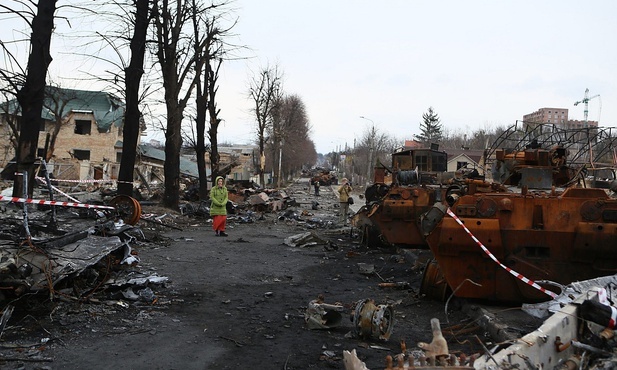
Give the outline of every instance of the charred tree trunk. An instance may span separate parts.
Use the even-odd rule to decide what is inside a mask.
[[[133,183],[137,144],[139,137],[139,133],[141,114],[139,107],[139,91],[141,79],[144,72],[143,67],[145,54],[146,38],[149,20],[148,14],[149,10],[149,0],[136,0],[135,27],[135,31],[130,46],[132,58],[128,67],[125,72],[126,102],[126,109],[125,120],[123,128],[123,138],[122,157],[118,177],[118,193],[121,194],[131,196],[133,191]]]
[[[20,174],[28,170],[28,195],[32,197],[35,163],[37,152],[40,126],[44,121],[41,114],[44,102],[47,70],[52,60],[50,53],[50,43],[54,25],[54,16],[57,0],[39,0],[37,7],[37,12],[32,23],[31,49],[28,61],[28,70],[24,86],[17,92],[17,98],[22,110],[22,119],[17,150],[17,170]],[[13,196],[23,196],[23,180],[22,176],[17,176],[14,185]]]
[[[210,127],[208,133],[209,134],[211,151],[210,150],[211,174],[211,178],[213,185],[216,177],[220,175],[220,155],[218,149],[218,128],[221,121],[218,117],[220,111],[216,106],[216,95],[218,88],[217,89],[218,72],[221,65],[221,61],[219,61],[216,69],[212,69],[212,58],[206,65],[206,70],[208,81],[208,111],[210,118]]]
[[[265,168],[265,146],[263,140],[260,140],[259,145],[259,151],[260,155],[259,164],[259,179],[260,185],[264,188],[266,188],[264,172]]]
[[[182,142],[181,131],[181,124],[183,116],[182,111],[176,104],[167,105],[167,111],[169,116],[167,120],[167,129],[165,133],[166,138],[165,145],[164,181],[165,187],[163,201],[164,206],[171,209],[177,209],[179,204],[180,194],[180,154]]]
[[[205,143],[207,98],[207,94],[201,84],[201,72],[198,72],[197,78],[196,115],[196,149],[195,147],[199,177],[199,196],[200,200],[204,200],[208,198],[208,187],[206,162],[205,158],[206,150]]]
[[[220,121],[216,116],[210,116],[210,126],[209,133],[211,149],[210,153],[211,169],[211,179],[213,186],[216,177],[221,175],[220,172],[220,155],[218,149],[218,139],[217,134]]]
[[[164,95],[167,112],[167,126],[165,132],[166,139],[165,144],[164,182],[165,186],[162,205],[168,208],[178,210],[180,195],[180,154],[182,142],[182,133],[181,126],[183,118],[183,113],[196,82],[192,76],[195,66],[195,55],[188,57],[183,56],[189,49],[183,49],[182,43],[186,36],[183,32],[183,26],[187,20],[189,2],[178,0],[171,2],[176,6],[175,10],[169,8],[170,2],[166,0],[154,1],[153,10],[152,10],[156,28],[157,48],[157,57],[163,78]],[[184,93],[183,97],[179,98],[182,91]]]

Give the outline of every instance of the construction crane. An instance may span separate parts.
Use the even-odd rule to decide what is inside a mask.
[[[583,100],[575,102],[573,106],[576,106],[581,103],[584,103],[584,121],[586,125],[588,121],[588,101],[592,99],[600,96],[601,95],[597,94],[591,97],[588,96],[589,92],[589,88],[586,88]]]

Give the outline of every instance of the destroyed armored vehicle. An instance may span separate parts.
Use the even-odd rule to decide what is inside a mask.
[[[335,173],[331,171],[323,169],[318,170],[314,171],[310,179],[310,184],[311,186],[318,182],[322,186],[327,186],[334,185],[338,184],[338,179]]]
[[[392,154],[392,168],[376,169],[375,182],[365,191],[366,203],[357,213],[354,217],[355,224],[363,230],[363,241],[370,245],[394,245],[407,248],[429,249],[417,225],[421,215],[426,212],[437,202],[442,202],[451,189],[447,186],[456,175],[446,172],[447,160],[447,152],[439,151],[437,145],[431,148],[411,149],[400,150]],[[392,176],[392,183],[387,185],[384,181],[384,172],[390,172]],[[471,171],[466,175],[479,176],[477,171]]]
[[[597,128],[595,134],[581,144],[571,139],[582,135],[548,125],[537,125],[533,127],[523,124],[509,129],[487,152],[486,160],[495,182],[505,188],[481,191],[470,183],[449,194],[446,204],[438,203],[422,217],[422,231],[437,263],[429,266],[423,286],[445,280],[456,296],[515,303],[543,301],[560,292],[560,286],[617,272],[617,246],[614,239],[617,234],[617,200],[609,189],[614,187],[614,181],[604,188],[588,187],[585,168],[593,168],[594,158],[601,159],[612,152],[614,138],[609,129],[604,132]],[[513,140],[516,144],[508,149],[501,145]]]

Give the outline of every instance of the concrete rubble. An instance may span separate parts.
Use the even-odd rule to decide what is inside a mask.
[[[431,342],[418,342],[417,346],[420,350],[407,349],[405,342],[401,343],[401,352],[395,356],[385,355],[386,370],[451,368],[484,370],[507,369],[609,369],[617,367],[617,341],[613,332],[616,326],[617,309],[612,300],[617,292],[617,275],[573,283],[563,288],[567,299],[551,301],[541,304],[527,305],[526,310],[535,309],[531,306],[552,307],[550,315],[537,329],[521,337],[511,337],[486,349],[483,353],[468,354],[449,351],[447,342],[442,334],[439,319],[430,319],[433,335]],[[346,370],[369,370],[358,357],[355,350],[343,350],[343,361]],[[502,325],[498,322],[490,320],[483,325],[489,326]],[[476,307],[479,316],[490,314],[480,308]]]
[[[48,215],[43,211],[31,212],[32,239],[24,239],[19,208],[11,205],[3,207],[0,241],[0,302],[7,302],[0,318],[0,337],[13,312],[14,303],[28,294],[42,294],[50,299],[74,302],[105,302],[111,306],[124,307],[133,304],[161,304],[157,289],[170,281],[167,277],[140,270],[141,261],[135,247],[148,242],[143,232],[147,228],[178,228],[178,217],[210,219],[208,202],[186,202],[181,205],[181,215],[164,214],[141,214],[142,225],[138,228],[109,215],[65,209],[59,210],[58,217],[64,228],[56,235],[51,234],[46,226]],[[617,283],[617,275],[561,286],[562,293],[555,300],[523,306],[525,312],[536,319],[544,320],[536,331],[514,335],[506,330],[507,320],[497,320],[482,306],[464,301],[464,308],[486,332],[496,333],[481,353],[450,352],[439,320],[431,319],[432,338],[420,338],[416,347],[409,348],[402,342],[399,354],[384,356],[386,369],[435,368],[448,367],[466,369],[530,368],[534,369],[555,368],[609,368],[617,366],[617,343],[612,332],[616,324],[613,317]],[[309,187],[293,192],[246,188],[235,184],[229,216],[229,223],[252,223],[268,217],[275,223],[293,224],[304,231],[286,238],[283,244],[296,248],[317,247],[336,248],[336,233],[355,233],[353,227],[337,224],[337,202],[335,186],[327,190],[322,188],[318,203]],[[309,302],[304,315],[306,329],[328,330],[341,326],[349,316],[354,337],[369,343],[372,350],[383,350],[376,342],[389,341],[397,321],[406,319],[396,317],[396,302],[377,303],[369,298],[351,304],[327,303],[320,297]],[[376,264],[350,262],[359,280],[375,275],[380,278]],[[354,350],[342,352],[346,369],[368,369]],[[409,281],[382,281],[376,288],[408,289],[414,295]],[[362,206],[360,201],[351,207],[351,214]],[[353,259],[353,250],[347,256]],[[588,311],[581,314],[581,307]]]

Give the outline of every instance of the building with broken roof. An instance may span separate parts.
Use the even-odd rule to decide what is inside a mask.
[[[42,158],[46,156],[50,171],[55,177],[65,179],[117,179],[122,151],[122,141],[125,106],[123,100],[107,92],[67,89],[47,86],[42,117],[45,123],[40,127],[38,151],[38,156]],[[15,156],[12,127],[18,127],[22,112],[16,99],[3,103],[0,113],[0,136],[3,148],[0,152],[0,167],[5,167]],[[50,137],[47,156],[45,152],[47,136]],[[144,131],[146,125],[142,123],[140,130]]]
[[[229,164],[232,164],[229,169],[228,178],[235,180],[254,180],[255,176],[255,169],[257,168],[256,157],[257,150],[256,146],[244,145],[233,145],[231,146],[219,146],[218,150],[221,158],[221,163],[225,166]],[[209,164],[209,155],[206,160]]]
[[[53,176],[59,179],[117,179],[122,156],[123,140],[123,128],[125,109],[123,100],[107,92],[66,89],[54,87],[47,87],[42,117],[45,123],[40,127],[38,157],[47,159],[48,167]],[[255,176],[255,146],[247,145],[219,146],[221,172],[231,179],[238,180],[253,180]],[[5,167],[15,156],[16,135],[13,133],[21,118],[20,108],[16,99],[0,104],[0,169]],[[153,145],[138,143],[135,180],[139,182],[164,182],[164,169],[165,151]],[[180,158],[180,174],[188,178],[199,178],[194,151]],[[206,153],[207,175],[211,173],[209,153]],[[46,136],[51,137],[48,153],[45,156]],[[142,121],[141,132],[145,132],[145,125]]]
[[[164,182],[164,173],[165,151],[150,144],[142,144],[138,145],[136,163],[136,168],[144,177],[149,182]],[[180,158],[180,174],[185,177],[194,178],[198,178],[199,176],[197,163],[189,158],[181,155]],[[210,176],[210,169],[206,169],[207,176]]]

